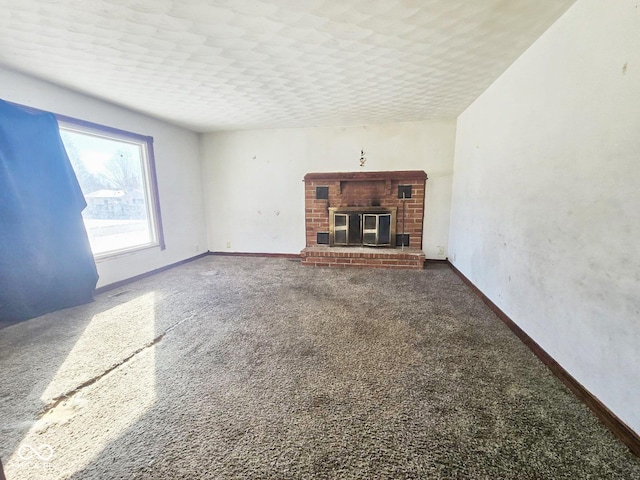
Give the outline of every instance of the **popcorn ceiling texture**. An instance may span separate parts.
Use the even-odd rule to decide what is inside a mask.
[[[0,65],[14,69],[198,131],[261,128],[370,124],[456,117],[547,29],[575,0],[523,0],[501,1],[435,0],[408,1],[372,0],[92,0],[0,0]]]
[[[640,479],[640,461],[618,442],[446,265],[432,265],[421,271],[308,268],[293,260],[209,256],[97,296],[95,303],[56,312],[0,330],[0,453],[9,479],[51,480],[70,479],[530,479]]]

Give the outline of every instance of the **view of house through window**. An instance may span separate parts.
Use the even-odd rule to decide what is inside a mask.
[[[60,130],[62,139],[88,205],[83,212],[84,221],[94,256],[98,257],[129,250],[158,244],[158,235],[150,179],[148,152],[149,146],[147,141],[134,138],[124,138],[79,127],[60,124]]]

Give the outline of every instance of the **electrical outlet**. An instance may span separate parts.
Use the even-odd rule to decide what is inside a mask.
[[[441,256],[445,255],[444,254],[444,247],[442,246],[437,246],[437,254]]]
[[[195,251],[196,253],[199,252],[200,248],[199,250],[199,244],[196,244],[195,247]]]
[[[231,242],[229,241],[227,241],[226,246],[226,248],[231,248]]]

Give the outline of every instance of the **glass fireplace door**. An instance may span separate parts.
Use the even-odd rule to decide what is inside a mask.
[[[384,209],[380,207],[329,207],[329,246],[395,246],[395,230],[396,208]]]
[[[335,245],[348,245],[349,232],[349,228],[348,215],[344,214],[334,214],[334,241]]]
[[[362,233],[361,229],[362,223],[362,215],[358,213],[349,213],[345,214],[337,213],[334,216],[333,232],[334,236],[334,245],[362,245]]]
[[[391,214],[363,214],[362,245],[369,246],[390,245],[391,241],[390,227],[391,223]]]

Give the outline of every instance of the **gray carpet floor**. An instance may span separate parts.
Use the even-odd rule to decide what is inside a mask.
[[[9,480],[24,479],[419,479],[640,479],[640,462],[544,367],[446,265],[433,265],[422,271],[347,270],[304,267],[295,260],[209,256],[97,296],[95,302],[0,329],[0,454]]]

